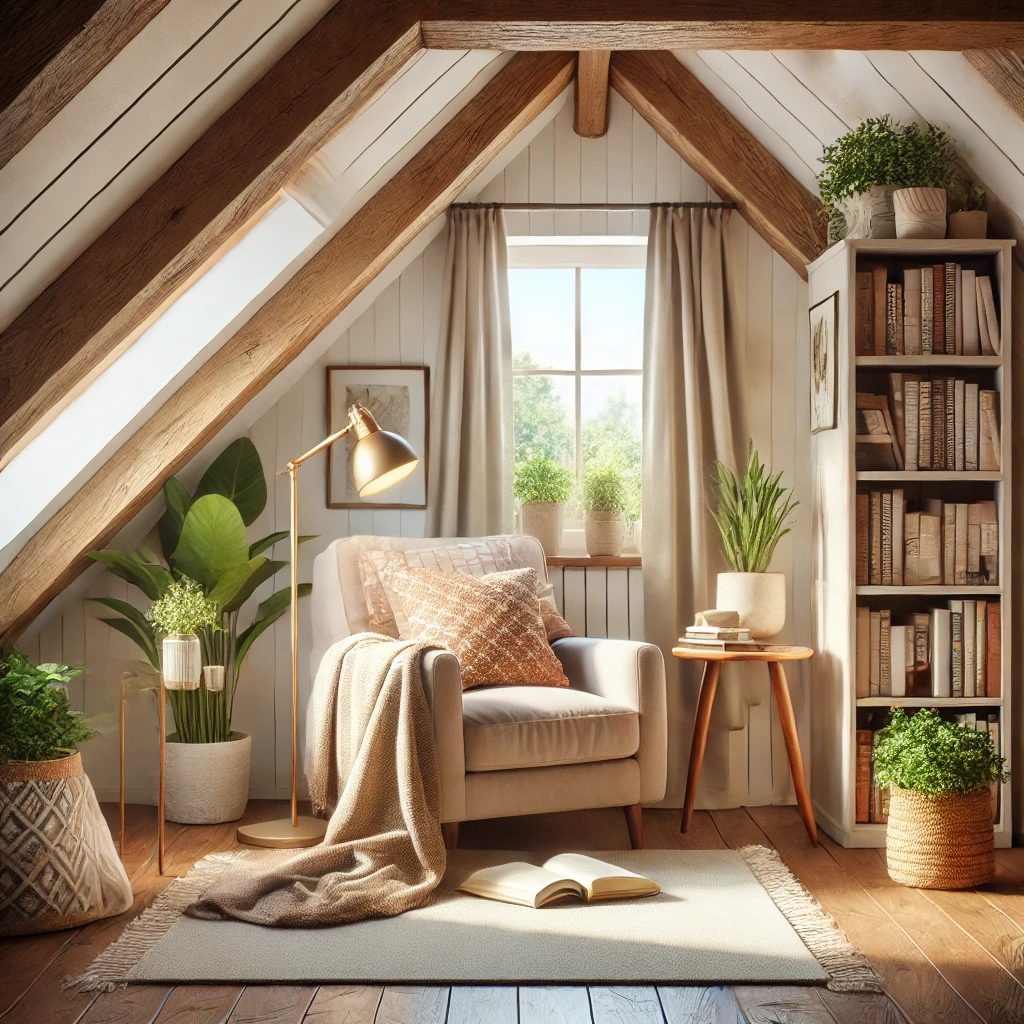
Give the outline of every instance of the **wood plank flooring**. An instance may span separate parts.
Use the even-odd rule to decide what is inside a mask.
[[[79,973],[168,882],[157,875],[153,861],[154,809],[130,806],[127,819],[125,860],[137,899],[128,914],[78,930],[0,941],[0,1019],[6,1024],[436,1024],[979,1024],[1024,1023],[1024,848],[997,852],[998,876],[992,885],[964,893],[927,892],[894,885],[886,874],[883,850],[843,850],[824,836],[820,848],[811,847],[794,807],[769,807],[697,812],[686,836],[678,833],[678,811],[645,811],[645,829],[648,848],[725,849],[755,843],[777,847],[787,864],[867,955],[883,979],[885,994],[841,994],[814,987],[743,986],[721,987],[615,986],[565,987],[456,986],[452,987],[308,985],[130,986],[112,993],[79,995],[61,988],[67,976]],[[628,835],[622,811],[611,809],[463,824],[460,847],[546,851],[569,849],[628,849]],[[188,827],[167,825],[167,871],[180,875],[208,852],[235,848],[235,825]],[[285,813],[284,803],[251,802],[243,820],[261,820]],[[117,807],[103,807],[113,825]]]

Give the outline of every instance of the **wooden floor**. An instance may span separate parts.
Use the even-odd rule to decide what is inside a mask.
[[[475,1024],[899,1024],[973,1024],[977,1022],[1024,1023],[1024,849],[998,851],[998,881],[978,891],[951,893],[906,889],[888,880],[882,851],[845,851],[824,838],[820,849],[811,848],[794,807],[771,807],[696,813],[690,833],[678,834],[678,813],[650,810],[644,813],[647,847],[720,849],[756,843],[777,847],[788,865],[866,954],[883,979],[886,995],[842,995],[811,987],[515,987],[217,986],[133,986],[108,994],[75,994],[60,987],[67,977],[78,974],[165,885],[152,864],[153,808],[130,807],[125,859],[137,898],[130,913],[77,930],[0,942],[0,1017],[11,1024],[239,1024]],[[463,847],[542,850],[629,848],[622,811],[605,810],[464,824],[459,844]],[[234,847],[234,826],[185,827],[168,825],[168,871],[180,874],[206,853]],[[252,802],[244,820],[261,820],[285,813],[283,804]]]

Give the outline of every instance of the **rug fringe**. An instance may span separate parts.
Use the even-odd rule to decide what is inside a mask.
[[[881,992],[882,988],[879,977],[862,952],[852,944],[836,922],[790,871],[776,850],[757,845],[748,845],[737,851],[776,905],[829,976],[828,989],[839,992]]]
[[[211,854],[195,864],[185,876],[174,879],[141,914],[127,925],[119,938],[94,960],[83,974],[65,982],[64,986],[77,992],[100,991],[108,992],[126,984],[128,975],[146,953],[162,939],[187,906],[201,898],[219,875],[233,864],[253,855],[253,851],[241,850]]]

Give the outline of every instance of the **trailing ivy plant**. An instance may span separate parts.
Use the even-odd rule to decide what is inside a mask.
[[[949,188],[956,173],[956,148],[951,137],[934,124],[900,124],[887,115],[880,118],[868,118],[855,129],[824,148],[820,162],[825,166],[818,178],[820,193],[827,214],[831,216],[835,206],[840,200],[865,191],[876,185],[889,185],[897,188],[920,187]]]
[[[628,501],[627,490],[623,474],[620,468],[612,462],[591,465],[584,471],[581,501],[581,506],[584,511],[605,512],[619,511],[625,513]]]
[[[95,735],[95,730],[85,722],[83,713],[72,709],[66,689],[68,683],[83,673],[83,668],[47,663],[34,666],[21,651],[13,650],[4,658],[0,659],[0,763],[13,761],[30,762],[50,760],[74,754],[78,745]]]
[[[513,495],[521,504],[534,503],[559,503],[567,501],[571,496],[574,482],[571,471],[546,456],[532,456],[516,464],[514,472]]]
[[[740,479],[726,464],[716,460],[715,467],[717,478],[717,507],[712,513],[721,535],[725,557],[733,572],[767,572],[779,540],[788,533],[791,514],[800,502],[792,500],[793,489],[781,486],[781,472],[772,476],[761,463],[757,452],[751,446],[746,473]]]
[[[944,720],[932,709],[921,709],[909,717],[902,708],[894,708],[886,727],[881,730],[874,754],[876,780],[881,787],[895,786],[928,794],[963,793],[994,782],[1006,782],[1005,759],[996,752],[989,733]]]

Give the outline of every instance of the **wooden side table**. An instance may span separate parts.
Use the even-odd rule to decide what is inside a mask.
[[[799,811],[813,845],[819,844],[788,685],[782,662],[810,658],[814,652],[806,647],[775,645],[758,645],[760,649],[745,651],[675,647],[672,653],[682,660],[699,660],[705,662],[694,727],[680,831],[686,833],[691,822],[697,786],[705,750],[710,719],[722,662],[761,662],[767,664],[786,745]]]

